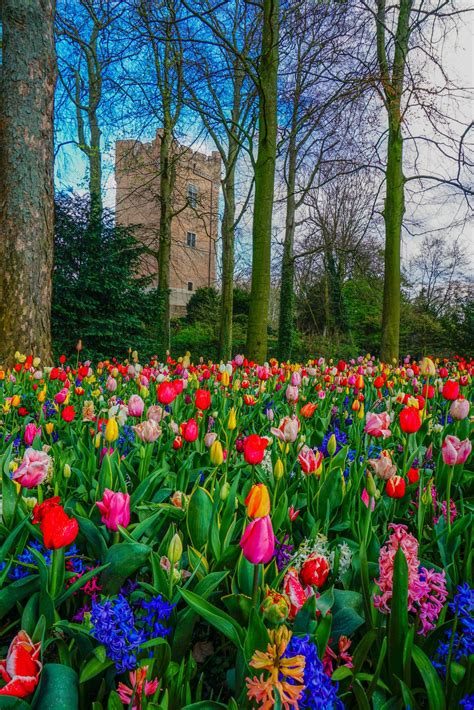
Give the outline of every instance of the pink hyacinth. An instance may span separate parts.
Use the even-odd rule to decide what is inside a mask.
[[[403,551],[408,565],[408,610],[417,614],[421,623],[421,628],[418,633],[424,635],[433,628],[447,598],[445,572],[438,573],[432,569],[420,568],[418,553],[419,544],[415,537],[410,533],[405,525],[390,524],[389,528],[393,530],[387,542],[380,550],[379,563],[379,578],[376,582],[382,593],[374,596],[374,605],[383,613],[390,613],[389,603],[392,597],[393,589],[393,574],[395,554],[400,546]]]

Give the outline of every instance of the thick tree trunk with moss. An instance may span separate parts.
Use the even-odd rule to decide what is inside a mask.
[[[263,7],[262,47],[259,66],[259,140],[255,174],[255,187],[252,244],[252,277],[247,342],[247,356],[251,359],[263,363],[267,355],[267,331],[270,289],[271,236],[276,154],[277,122],[277,89],[279,22],[279,0],[264,0]]]
[[[54,0],[0,0],[2,35],[2,62],[0,70],[0,259],[2,266],[0,273],[0,359],[4,364],[10,362],[15,350],[40,356],[45,363],[51,362],[51,298],[52,286],[54,198],[53,193],[53,107],[56,76],[56,63],[53,28],[55,5]]]
[[[157,310],[157,354],[163,360],[170,348],[170,275],[171,253],[172,194],[174,181],[173,177],[174,167],[171,154],[172,144],[172,133],[166,126],[161,136],[160,155],[160,219],[158,263]]]
[[[386,8],[386,0],[377,0],[376,32],[377,52],[381,83],[385,98],[389,129],[387,149],[386,182],[386,192],[384,208],[385,242],[384,290],[382,324],[381,359],[389,362],[398,361],[399,355],[400,311],[400,248],[404,209],[403,143],[401,105],[404,86],[404,77],[410,37],[410,16],[414,0],[400,0],[394,43],[393,64],[389,66],[386,44],[387,25]]]

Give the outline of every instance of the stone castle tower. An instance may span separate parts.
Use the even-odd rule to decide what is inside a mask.
[[[215,151],[208,155],[176,143],[173,149],[175,156],[176,176],[173,197],[173,207],[170,282],[171,287],[170,302],[172,315],[183,315],[188,301],[194,291],[199,287],[216,285],[216,247],[218,232],[218,206],[221,171],[221,161],[219,153]],[[136,140],[120,140],[116,142],[115,161],[116,193],[116,223],[126,226],[134,226],[136,235],[150,250],[142,265],[142,274],[153,276],[152,284],[157,285],[157,255],[159,242],[160,209],[159,200],[160,128],[154,140],[148,143],[142,143]]]

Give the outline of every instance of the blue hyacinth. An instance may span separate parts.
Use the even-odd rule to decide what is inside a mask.
[[[282,657],[289,658],[298,655],[303,655],[305,659],[304,680],[305,688],[298,699],[298,705],[301,710],[344,710],[344,705],[337,695],[338,684],[332,682],[328,675],[324,672],[322,662],[319,658],[316,645],[310,639],[309,635],[301,637],[293,635]],[[292,678],[286,678],[287,682],[294,684]]]
[[[137,665],[137,658],[141,645],[152,639],[169,635],[172,630],[165,625],[168,621],[175,605],[169,603],[160,595],[152,597],[150,601],[140,599],[134,607],[121,593],[117,597],[93,603],[90,620],[93,627],[91,633],[96,639],[106,647],[107,656],[113,660],[119,673],[128,670],[133,670]]]
[[[432,660],[434,666],[443,678],[446,674],[446,666],[451,652],[451,661],[461,662],[465,658],[474,653],[474,589],[470,587],[467,582],[457,588],[458,591],[453,600],[449,605],[450,610],[457,618],[457,624],[456,631],[449,630],[445,632],[444,638],[439,643],[436,652]]]

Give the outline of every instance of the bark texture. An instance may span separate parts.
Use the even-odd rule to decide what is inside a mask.
[[[270,289],[271,238],[276,154],[277,122],[277,87],[279,20],[279,0],[264,0],[263,7],[262,47],[259,65],[259,140],[257,158],[255,169],[255,188],[252,242],[252,272],[251,293],[247,339],[247,356],[251,359],[263,363],[267,355],[267,331]]]
[[[3,37],[2,62],[0,69],[0,261],[2,265],[0,273],[0,359],[3,363],[10,362],[15,351],[37,355],[46,363],[51,362],[51,297],[52,287],[54,199],[53,186],[53,110],[56,69],[53,22],[55,7],[55,0],[1,0],[0,7]]]
[[[386,191],[383,218],[385,225],[385,256],[381,354],[381,359],[388,362],[399,361],[400,310],[400,255],[401,233],[405,208],[405,182],[403,172],[403,142],[401,105],[410,33],[410,16],[414,0],[400,0],[392,64],[390,68],[386,47],[386,0],[377,0],[377,17],[376,21],[378,62],[388,119],[388,132],[386,178]]]

